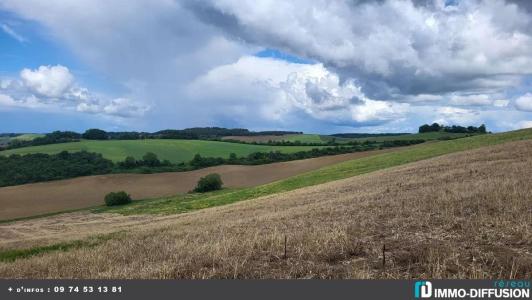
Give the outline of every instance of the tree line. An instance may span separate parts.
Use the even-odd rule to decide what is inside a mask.
[[[483,124],[477,127],[473,126],[463,127],[465,126],[460,126],[456,125],[448,126],[441,125],[437,123],[430,124],[432,125],[426,124],[419,126],[419,133],[436,132],[460,133],[483,134],[487,133],[486,126]]]

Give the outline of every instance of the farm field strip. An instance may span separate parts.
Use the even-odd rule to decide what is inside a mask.
[[[75,152],[82,151],[101,153],[104,157],[114,161],[122,161],[127,156],[132,156],[140,160],[144,154],[148,152],[152,152],[158,155],[159,159],[164,160],[168,160],[174,163],[184,162],[192,159],[196,153],[206,157],[221,157],[228,158],[230,153],[234,153],[238,156],[245,156],[254,152],[261,152],[280,151],[286,153],[292,153],[300,151],[306,151],[320,147],[312,146],[284,146],[250,145],[215,141],[193,140],[148,139],[144,140],[116,140],[106,141],[84,140],[77,142],[54,144],[19,148],[4,151],[0,151],[0,155],[39,153],[54,154],[63,151]]]

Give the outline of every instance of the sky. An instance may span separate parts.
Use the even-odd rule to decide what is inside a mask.
[[[0,132],[49,132],[55,130],[83,131],[89,128],[100,128],[112,131],[155,131],[164,129],[212,126],[258,130],[288,130],[321,133],[360,132],[415,132],[420,124],[436,122],[448,125],[477,126],[484,123],[493,133],[532,126],[532,1],[489,0],[368,1],[364,0],[263,0],[253,1],[231,0],[76,0],[0,0]]]

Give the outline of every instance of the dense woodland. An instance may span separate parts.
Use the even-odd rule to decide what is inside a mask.
[[[198,154],[190,161],[185,163],[174,164],[166,160],[161,161],[155,153],[146,153],[139,161],[133,157],[127,157],[122,161],[115,164],[110,160],[103,158],[101,154],[85,152],[86,151],[71,153],[64,151],[54,155],[42,154],[13,155],[9,156],[0,156],[0,186],[6,186],[37,182],[70,178],[82,176],[115,173],[151,173],[173,171],[188,171],[206,167],[226,164],[255,165],[332,155],[411,145],[422,143],[425,140],[398,140],[378,143],[374,142],[367,142],[355,145],[338,146],[334,147],[315,148],[309,151],[304,151],[293,153],[269,152],[258,152],[252,153],[247,156],[239,157],[233,153],[227,158],[217,157],[203,157]]]
[[[6,157],[0,155],[0,186],[5,186],[69,178],[81,176],[109,173],[113,171],[114,165],[110,160],[103,158],[101,154],[83,152],[69,153],[64,151],[54,155],[42,154],[14,155]]]
[[[419,133],[436,132],[460,133],[481,134],[487,133],[485,124],[483,124],[478,127],[472,126],[465,127],[456,125],[448,126],[441,125],[437,123],[433,123],[432,125],[426,124],[419,127]]]

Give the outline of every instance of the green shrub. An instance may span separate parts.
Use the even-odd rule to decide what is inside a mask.
[[[120,192],[114,192],[108,193],[105,197],[105,203],[107,206],[111,206],[122,205],[129,203],[132,201],[130,195],[123,191],[118,191]]]
[[[194,192],[199,192],[201,193],[211,191],[220,190],[222,187],[223,183],[219,174],[215,173],[211,173],[213,174],[208,174],[207,176],[200,178],[195,189],[194,188]]]

